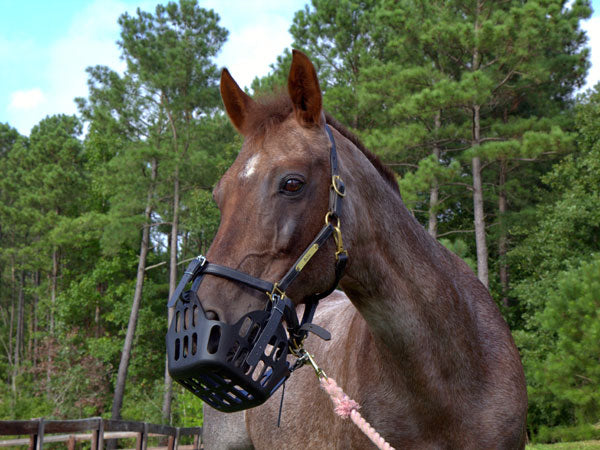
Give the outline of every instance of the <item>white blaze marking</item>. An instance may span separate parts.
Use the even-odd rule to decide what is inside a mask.
[[[242,173],[241,171],[241,177],[244,178],[248,178],[254,173],[259,161],[259,154],[255,154],[248,160],[243,171]]]

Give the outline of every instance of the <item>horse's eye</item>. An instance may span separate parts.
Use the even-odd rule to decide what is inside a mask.
[[[292,194],[296,193],[300,191],[304,185],[303,181],[297,178],[290,178],[286,180],[285,180],[282,187],[282,191],[285,193]]]

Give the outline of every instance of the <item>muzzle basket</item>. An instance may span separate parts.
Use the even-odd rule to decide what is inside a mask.
[[[254,365],[248,364],[246,360],[271,315],[268,311],[252,311],[241,318],[236,324],[232,325],[219,321],[207,319],[197,296],[188,290],[174,306],[174,315],[166,336],[169,373],[175,380],[215,409],[225,412],[233,412],[257,406],[265,402],[290,374],[289,365],[287,361],[288,349],[288,338],[283,326],[279,324],[258,362]]]

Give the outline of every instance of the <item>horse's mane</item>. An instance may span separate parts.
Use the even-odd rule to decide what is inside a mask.
[[[252,111],[248,129],[253,130],[253,135],[264,135],[268,130],[281,123],[293,112],[293,105],[287,93],[264,95],[256,99],[255,106]],[[343,136],[352,142],[366,157],[391,187],[400,195],[399,189],[395,174],[372,152],[366,148],[357,136],[326,112],[325,114],[326,122],[334,128]]]
[[[327,112],[325,113],[327,125],[328,124],[332,126],[341,134],[349,140],[363,153],[382,176],[392,187],[399,195],[400,193],[396,177],[392,170],[383,163],[378,156],[366,148],[359,138],[340,123]]]

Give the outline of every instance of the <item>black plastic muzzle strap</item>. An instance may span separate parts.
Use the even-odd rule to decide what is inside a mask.
[[[274,299],[276,299],[272,307],[272,310],[269,319],[257,341],[247,358],[246,361],[250,366],[255,366],[259,361],[269,341],[274,334],[275,330],[279,325],[285,312],[285,308],[294,308],[289,298],[273,295]]]
[[[186,269],[183,276],[179,282],[173,294],[169,300],[167,305],[168,309],[176,305],[177,299],[179,299],[189,281],[196,278],[203,268],[207,263],[206,259],[203,257],[195,257],[190,263]]]
[[[267,293],[272,292],[274,288],[274,284],[228,267],[208,262],[205,257],[198,257],[193,260],[187,268],[183,276],[168,303],[167,307],[173,307],[190,280],[197,280],[201,275],[208,274],[216,275],[230,280],[239,282],[257,290]]]

